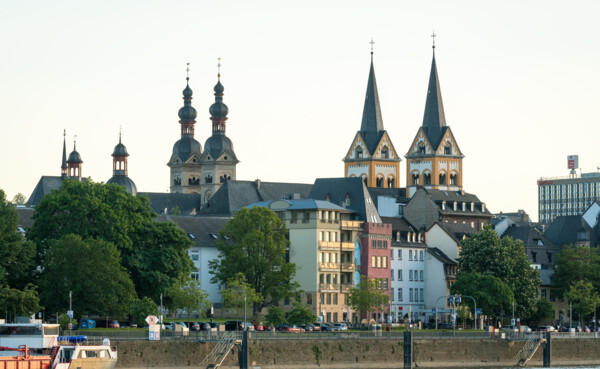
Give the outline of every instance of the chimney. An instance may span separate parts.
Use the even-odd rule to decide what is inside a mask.
[[[256,179],[255,182],[256,187],[259,191],[260,189],[261,183],[260,179]]]

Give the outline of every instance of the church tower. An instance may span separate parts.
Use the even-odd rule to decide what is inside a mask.
[[[226,180],[236,180],[236,166],[239,162],[235,154],[232,141],[226,135],[226,124],[228,111],[228,107],[223,102],[224,88],[220,81],[220,58],[219,63],[218,81],[214,88],[215,103],[210,106],[209,111],[211,115],[212,127],[212,136],[207,139],[204,146],[205,150],[201,157],[203,202],[206,203],[215,193]]]
[[[63,152],[62,156],[61,173],[61,177],[63,180],[67,178],[68,174],[67,158],[66,153],[66,130],[64,130],[63,137]]]
[[[386,130],[384,130],[373,63],[373,41],[371,41],[371,63],[360,131],[356,133],[348,152],[343,160],[345,164],[345,177],[362,177],[368,187],[395,188],[400,188],[400,163],[401,159],[398,155]]]
[[[194,127],[196,122],[197,112],[192,106],[192,98],[193,92],[189,86],[189,62],[188,64],[186,82],[186,87],[183,91],[184,106],[178,112],[181,131],[181,138],[174,144],[172,156],[167,164],[170,168],[170,193],[201,193],[200,180],[202,173],[202,169],[200,163],[200,157],[202,153],[202,149],[200,143],[194,139]]]
[[[423,121],[406,156],[407,162],[407,196],[412,196],[419,185],[426,188],[453,191],[459,191],[463,189],[462,176],[462,160],[464,156],[460,150],[450,128],[446,123],[435,56],[435,43],[433,49],[433,56]]]
[[[137,193],[137,188],[135,184],[128,176],[128,166],[127,159],[129,155],[125,146],[121,141],[121,133],[119,133],[119,143],[115,147],[112,154],[113,160],[113,176],[105,183],[110,184],[117,184],[123,186],[127,192],[131,193],[134,197]]]
[[[76,149],[76,140],[74,140],[74,147],[73,151],[69,155],[67,162],[66,160],[67,168],[67,176],[69,179],[73,179],[77,180],[81,182],[82,175],[81,171],[83,162],[80,155]]]

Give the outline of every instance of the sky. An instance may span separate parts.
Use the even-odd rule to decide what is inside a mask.
[[[599,1],[479,1],[320,0],[128,1],[3,0],[0,4],[0,185],[10,201],[19,191],[29,197],[41,175],[60,175],[64,128],[67,133],[67,155],[72,149],[75,134],[83,163],[82,175],[103,183],[112,176],[112,150],[118,142],[119,130],[129,153],[129,174],[141,192],[168,192],[169,183],[168,161],[180,133],[177,111],[183,105],[182,91],[185,87],[186,63],[190,63],[190,86],[194,92],[193,106],[198,110],[195,138],[203,145],[212,132],[208,109],[214,101],[213,88],[217,81],[217,63],[221,57],[221,81],[225,88],[224,102],[228,105],[227,135],[232,139],[238,160],[237,180],[312,183],[316,178],[344,176],[342,160],[360,126],[369,70],[371,37],[374,41],[374,63],[384,124],[396,149],[404,156],[422,123],[432,54],[432,31],[436,34],[436,58],[446,118],[463,153],[463,190],[477,195],[492,212],[526,210],[537,221],[537,178],[568,175],[567,155],[577,154],[582,172],[595,172],[600,164],[597,143],[600,136],[598,109],[600,102],[600,46],[598,27]],[[400,184],[406,186],[406,160],[402,160]]]

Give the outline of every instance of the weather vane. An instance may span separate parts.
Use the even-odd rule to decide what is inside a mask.
[[[219,56],[218,61],[218,65],[217,63],[218,71],[218,77],[219,79],[221,75],[220,73],[221,63],[221,59]]]
[[[431,36],[433,41],[432,42],[432,48],[435,48],[435,39],[436,35],[434,31],[433,32]]]
[[[189,67],[190,63],[189,62],[185,63],[187,64],[186,72],[187,76],[186,75],[186,80],[189,80],[189,73],[190,69]]]
[[[373,54],[373,47],[375,42],[374,41],[372,37],[370,42],[369,42],[371,46],[371,54]]]

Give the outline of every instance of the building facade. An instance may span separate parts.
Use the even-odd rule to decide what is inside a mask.
[[[537,182],[538,186],[538,200],[539,222],[543,224],[550,224],[557,216],[569,216],[582,215],[587,209],[591,205],[596,201],[600,200],[600,173],[584,173],[577,177],[540,178]]]

